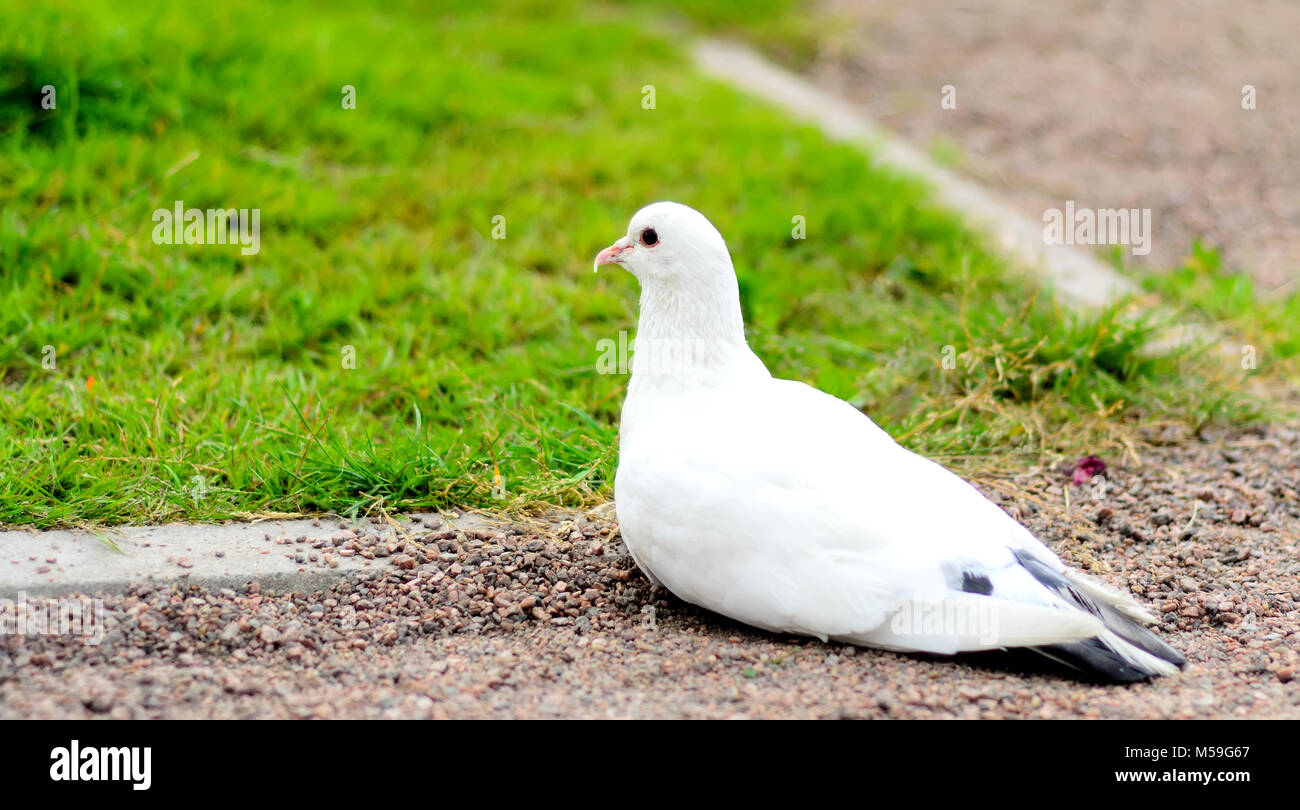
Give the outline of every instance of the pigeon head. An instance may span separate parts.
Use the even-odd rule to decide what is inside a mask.
[[[703,215],[688,206],[673,202],[657,202],[643,208],[632,217],[626,235],[597,255],[594,270],[603,265],[618,264],[633,274],[643,284],[657,281],[677,283],[711,279],[718,276],[735,278],[729,254],[721,234]]]
[[[649,385],[648,380],[719,380],[738,373],[768,374],[746,345],[737,278],[725,243],[719,231],[698,211],[676,202],[658,202],[641,209],[631,218],[627,234],[597,255],[595,265],[619,264],[637,278],[641,291],[632,386]]]

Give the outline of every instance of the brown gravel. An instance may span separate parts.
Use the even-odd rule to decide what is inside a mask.
[[[999,192],[1033,221],[1072,198],[1082,208],[1152,208],[1153,248],[1146,260],[1126,252],[1126,261],[1167,268],[1188,254],[1195,237],[1223,248],[1227,266],[1249,269],[1269,287],[1300,280],[1300,135],[1300,47],[1300,5],[1288,0],[1263,0],[1247,5],[1199,0],[1185,2],[1086,0],[1048,6],[1015,0],[917,0],[863,3],[857,0],[822,0],[820,7],[840,20],[812,72],[822,84],[859,104],[874,118],[924,149],[939,140],[958,144],[965,159],[959,168]],[[941,87],[956,88],[956,110],[940,109]],[[1242,86],[1256,87],[1256,109],[1242,109]]]
[[[1161,634],[1190,658],[1183,674],[1129,687],[1097,686],[1072,680],[1033,655],[994,653],[950,659],[902,655],[758,633],[689,606],[650,586],[626,556],[613,522],[594,516],[556,527],[504,526],[498,530],[448,531],[440,524],[406,526],[412,539],[401,539],[386,525],[366,523],[354,528],[363,549],[382,548],[400,561],[394,569],[357,575],[322,592],[282,594],[140,586],[105,601],[107,638],[97,647],[70,636],[0,636],[0,717],[210,718],[861,717],[962,718],[1041,717],[1299,717],[1300,509],[1300,432],[1285,427],[1262,433],[1202,436],[1145,452],[1140,463],[1110,458],[1106,490],[1069,484],[1068,467],[981,483],[1071,562],[1135,593],[1162,616]]]

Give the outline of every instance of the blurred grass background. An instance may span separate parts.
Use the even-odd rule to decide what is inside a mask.
[[[1130,301],[1091,316],[1069,314],[1017,276],[954,218],[931,207],[923,188],[691,71],[682,47],[683,31],[737,33],[796,66],[812,52],[817,23],[791,2],[679,4],[675,13],[644,3],[509,2],[396,3],[371,11],[333,4],[228,2],[187,7],[150,0],[120,6],[61,1],[7,3],[0,16],[0,523],[40,525],[224,518],[255,513],[465,506],[505,509],[588,504],[610,498],[624,376],[596,374],[597,342],[635,329],[637,288],[629,275],[590,272],[593,253],[624,233],[628,217],[645,202],[674,198],[704,211],[730,241],[752,344],[777,375],[805,380],[859,405],[908,445],[967,470],[1138,447],[1151,426],[1260,419],[1265,406],[1242,388],[1249,373],[1204,350],[1150,356],[1140,350],[1155,328]],[[244,257],[236,245],[154,245],[152,212],[180,200],[188,207],[261,209],[261,253]],[[1217,319],[1197,292],[1201,274],[1162,291]],[[1263,338],[1261,365],[1295,352],[1294,333]],[[40,109],[41,87],[56,86],[57,110]],[[356,110],[342,109],[342,86],[356,87]],[[792,237],[792,217],[806,217],[807,239]],[[655,87],[655,109],[642,109],[643,86]],[[506,239],[492,239],[493,217],[504,216]],[[44,346],[54,346],[57,368],[43,368]]]

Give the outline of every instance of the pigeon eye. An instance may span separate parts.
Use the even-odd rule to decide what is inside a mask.
[[[642,244],[648,247],[656,245],[659,241],[656,231],[652,228],[645,228],[641,234],[641,240]]]

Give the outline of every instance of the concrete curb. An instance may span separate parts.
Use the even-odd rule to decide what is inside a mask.
[[[1066,303],[1080,308],[1101,307],[1137,289],[1132,283],[1089,252],[1069,245],[1049,245],[1044,242],[1042,224],[1031,221],[995,199],[987,190],[946,170],[909,145],[887,133],[852,105],[774,64],[743,45],[715,40],[703,40],[694,47],[695,60],[704,73],[778,106],[795,117],[817,125],[831,138],[867,146],[880,162],[929,183],[939,204],[956,212],[991,236],[995,244],[1026,267],[1041,273]]]
[[[382,572],[395,563],[386,550],[372,560],[335,545],[334,539],[342,537],[345,543],[361,532],[340,528],[340,518],[321,518],[204,525],[174,524],[99,530],[0,531],[0,598],[15,599],[22,593],[30,597],[124,592],[131,583],[199,585],[211,589],[229,588],[242,593],[252,581],[264,589],[312,591],[322,589],[341,577],[366,572]],[[402,531],[415,538],[436,531],[493,528],[503,522],[474,513],[461,516],[407,515],[397,522],[400,529],[363,523],[356,528],[366,530],[365,544],[374,543],[373,530],[378,528],[382,537],[400,540]]]

